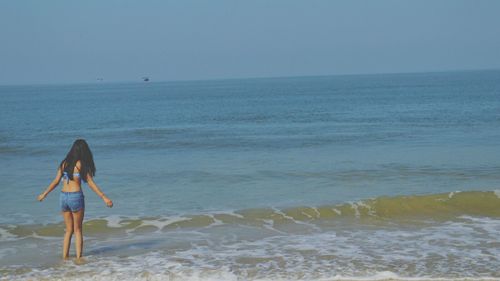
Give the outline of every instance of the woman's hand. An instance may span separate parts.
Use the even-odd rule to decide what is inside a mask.
[[[107,197],[104,195],[103,198],[102,198],[106,205],[111,208],[112,206],[113,208],[113,204],[112,200],[111,200]]]
[[[45,192],[41,194],[37,197],[38,202],[39,201],[43,201],[47,195]]]

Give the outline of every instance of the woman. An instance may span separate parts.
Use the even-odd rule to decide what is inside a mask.
[[[82,257],[83,239],[82,232],[82,224],[84,216],[84,210],[85,206],[83,193],[81,189],[81,180],[85,181],[88,185],[105,203],[108,207],[112,207],[113,203],[100,189],[93,180],[96,170],[93,159],[93,156],[86,141],[82,139],[78,139],[73,144],[65,159],[63,159],[58,168],[56,177],[44,192],[37,197],[40,202],[63,180],[63,185],[60,197],[60,205],[66,228],[63,244],[63,250],[62,255],[63,259],[68,258],[71,239],[74,232],[76,239],[75,243],[76,249],[76,256],[78,259]]]

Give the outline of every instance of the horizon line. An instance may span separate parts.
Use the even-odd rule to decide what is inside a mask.
[[[157,80],[145,82],[139,79],[137,80],[115,80],[105,81],[107,80],[97,81],[97,77],[95,81],[51,82],[43,82],[11,84],[0,84],[0,87],[19,86],[55,86],[74,85],[97,84],[137,84],[165,83],[186,82],[200,82],[236,80],[247,80],[270,79],[293,78],[322,77],[349,76],[365,76],[388,75],[395,75],[436,73],[457,72],[468,72],[491,71],[500,71],[500,68],[480,68],[476,69],[458,69],[442,70],[420,71],[387,72],[367,72],[353,73],[331,74],[312,74],[294,75],[272,76],[257,76],[237,77],[215,78],[202,78],[198,79],[194,78],[169,80]],[[138,75],[144,78],[144,75]],[[152,76],[146,76],[150,78]]]

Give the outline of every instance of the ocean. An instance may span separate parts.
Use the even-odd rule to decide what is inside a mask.
[[[112,83],[0,86],[0,280],[408,280],[500,280],[500,70],[400,74],[354,75],[131,83]],[[76,138],[85,138],[92,149],[97,169],[95,181],[116,205],[110,209],[83,183],[86,202],[84,229],[84,261],[60,260],[64,229],[58,203],[59,186],[41,204],[36,199],[54,177],[58,166]]]

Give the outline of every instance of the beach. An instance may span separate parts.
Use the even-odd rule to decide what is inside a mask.
[[[241,79],[139,83],[109,83],[48,85],[0,86],[0,189],[3,201],[0,207],[0,280],[416,280],[500,280],[500,94],[500,71],[458,71],[452,72]],[[59,187],[40,204],[35,198],[51,181],[61,160],[75,138],[85,138],[93,151],[97,169],[95,180],[116,205],[110,210],[85,184],[84,261],[60,260],[64,228],[57,201]],[[70,105],[79,103],[79,111]]]

